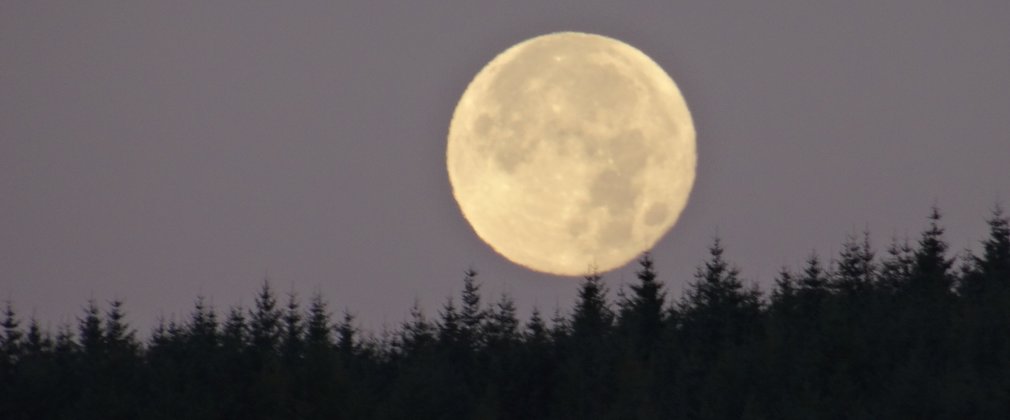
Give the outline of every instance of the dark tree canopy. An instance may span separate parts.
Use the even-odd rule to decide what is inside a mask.
[[[290,419],[463,419],[695,419],[1010,418],[1010,223],[997,205],[990,216],[979,254],[951,255],[938,210],[933,209],[917,241],[895,240],[878,256],[866,234],[847,236],[835,258],[823,259],[812,253],[799,268],[782,267],[768,296],[748,285],[748,279],[728,260],[721,241],[715,239],[693,279],[664,279],[648,253],[641,256],[634,281],[618,289],[616,301],[610,302],[608,282],[598,273],[588,273],[578,285],[578,298],[571,309],[556,308],[549,320],[535,307],[527,316],[509,295],[483,299],[475,270],[465,269],[459,296],[449,296],[430,319],[418,301],[400,326],[377,334],[359,330],[349,310],[334,319],[324,298],[315,292],[304,305],[292,291],[280,305],[273,289],[265,280],[251,308],[233,307],[219,312],[200,296],[184,317],[164,316],[148,334],[138,334],[129,324],[125,302],[88,299],[75,322],[48,329],[7,302],[0,314],[0,419]],[[668,282],[688,283],[679,299],[667,298]]]

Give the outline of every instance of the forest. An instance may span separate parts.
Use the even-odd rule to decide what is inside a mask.
[[[479,274],[471,269],[463,271],[461,293],[426,311],[416,304],[402,325],[374,334],[359,330],[351,313],[334,314],[322,296],[278,295],[265,281],[252,306],[217,310],[198,297],[191,312],[177,321],[160,321],[150,333],[139,334],[128,322],[123,301],[87,302],[75,323],[48,330],[7,302],[0,326],[0,419],[761,419],[1010,419],[1010,224],[998,205],[987,220],[989,230],[976,252],[949,250],[939,212],[934,208],[918,236],[877,250],[866,235],[850,235],[834,257],[809,256],[801,267],[783,268],[767,292],[749,284],[716,238],[681,297],[669,296],[649,253],[639,257],[635,281],[610,291],[599,274],[590,273],[581,279],[574,307],[519,318],[510,296],[481,296]]]

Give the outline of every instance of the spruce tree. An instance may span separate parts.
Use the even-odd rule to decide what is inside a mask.
[[[944,230],[940,225],[941,216],[938,208],[933,207],[929,219],[929,228],[923,232],[919,241],[919,247],[914,251],[913,279],[912,287],[917,290],[932,295],[943,295],[949,293],[952,285],[950,270],[953,264],[953,259],[946,257],[948,246],[943,237]]]
[[[624,295],[619,302],[619,324],[621,328],[633,341],[640,350],[648,350],[664,329],[665,303],[665,292],[662,284],[657,281],[653,261],[649,253],[644,253],[638,261],[640,267],[636,274],[638,282],[629,286],[631,292],[630,296]]]
[[[6,377],[7,373],[17,362],[20,357],[22,350],[22,338],[23,334],[19,327],[20,324],[12,304],[8,299],[3,312],[3,319],[0,323],[0,327],[3,331],[0,335],[0,376]]]
[[[810,254],[806,261],[803,273],[798,282],[798,286],[801,293],[809,293],[822,294],[826,292],[828,283],[827,274],[824,269],[816,252]]]
[[[899,243],[897,237],[892,237],[891,242],[887,249],[887,254],[883,259],[880,270],[880,285],[883,290],[891,295],[895,295],[908,288],[911,281],[914,261],[914,254],[907,238]]]
[[[462,305],[460,310],[461,332],[461,339],[464,344],[471,348],[476,348],[481,345],[480,340],[483,335],[482,328],[487,314],[481,305],[481,297],[479,291],[480,286],[477,282],[476,278],[478,274],[472,267],[464,271],[464,287],[462,293]]]
[[[259,357],[272,356],[279,348],[282,332],[281,313],[277,306],[276,299],[268,281],[265,280],[254,302],[254,309],[250,312],[249,324],[250,344],[252,349],[257,353]]]
[[[578,299],[571,318],[571,326],[572,336],[578,340],[589,339],[595,340],[603,337],[609,333],[614,321],[614,315],[606,300],[607,289],[598,273],[593,272],[585,276],[578,292]]]
[[[306,321],[306,343],[309,348],[322,349],[329,349],[333,344],[332,331],[332,327],[329,314],[326,303],[323,299],[321,293],[317,292],[312,296]]]
[[[222,348],[229,354],[234,356],[245,351],[246,348],[249,343],[249,328],[244,313],[245,312],[241,306],[235,306],[230,308],[222,328]]]
[[[986,278],[988,282],[1000,284],[1004,287],[1010,286],[1010,220],[1003,213],[1001,206],[995,205],[991,216],[987,222],[989,226],[989,236],[983,243],[983,252],[981,257],[973,258],[979,272]]]
[[[337,349],[346,362],[350,362],[351,358],[357,355],[359,349],[359,345],[357,335],[357,329],[354,325],[355,317],[349,310],[344,310],[342,319],[336,327],[337,335]]]
[[[747,350],[758,337],[757,328],[760,312],[760,296],[756,290],[745,289],[739,277],[739,271],[723,259],[724,250],[717,237],[709,249],[709,258],[696,272],[695,281],[690,284],[680,304],[682,321],[682,340],[686,347],[682,367],[686,382],[682,385],[687,391],[683,397],[682,409],[692,416],[718,418],[740,418],[743,414],[745,401],[741,399],[723,401],[721,395],[745,395],[754,384],[754,353]]]
[[[494,310],[488,315],[487,326],[487,339],[491,345],[508,345],[512,344],[518,340],[519,322],[516,317],[516,309],[514,301],[508,294],[503,293],[495,304]]]
[[[526,343],[532,346],[538,346],[546,344],[550,338],[550,332],[540,312],[539,308],[534,307],[530,317],[526,324],[523,336]]]
[[[771,300],[774,307],[779,308],[787,307],[793,303],[797,293],[797,281],[793,273],[786,267],[782,267],[774,280],[774,286],[771,293]]]
[[[419,303],[416,299],[410,310],[410,319],[403,324],[397,343],[401,356],[418,356],[432,345],[435,339],[435,329],[425,316]]]
[[[282,318],[282,356],[288,363],[292,365],[298,362],[303,357],[304,333],[304,328],[300,306],[295,293],[291,292],[285,309]]]
[[[140,349],[135,337],[136,333],[127,323],[125,319],[125,313],[123,309],[123,300],[115,299],[110,302],[110,306],[105,318],[104,341],[110,356],[123,359],[122,363],[132,363],[132,359],[137,357]]]
[[[453,297],[449,295],[444,303],[440,312],[440,319],[437,324],[438,334],[438,340],[441,346],[451,352],[457,351],[462,342],[462,336],[463,336],[460,316],[456,308]]]
[[[53,343],[48,331],[43,331],[36,318],[32,317],[29,322],[29,327],[25,335],[24,348],[24,355],[35,357],[40,357],[52,351],[52,347]]]
[[[696,271],[695,281],[690,284],[680,304],[685,322],[698,329],[698,333],[709,336],[730,333],[736,328],[743,327],[742,323],[751,320],[755,317],[760,306],[759,295],[756,291],[745,289],[739,277],[739,271],[723,259],[724,250],[721,245],[721,240],[717,237],[709,249],[710,258]]]
[[[856,296],[863,296],[873,288],[876,277],[877,268],[874,262],[875,254],[871,246],[868,231],[864,233],[862,242],[858,242],[853,235],[848,235],[842,246],[839,256],[837,269],[831,283],[832,288],[850,299]]]
[[[200,347],[212,348],[216,347],[219,334],[217,316],[213,308],[206,303],[206,299],[202,296],[198,296],[194,303],[194,308],[190,316],[189,324],[187,328],[190,339],[196,342]]]
[[[102,320],[100,311],[97,305],[93,299],[89,299],[84,310],[84,317],[79,319],[78,325],[80,345],[86,357],[93,359],[100,357],[105,353],[105,332],[102,326]]]

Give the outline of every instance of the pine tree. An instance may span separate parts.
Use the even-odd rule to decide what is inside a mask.
[[[484,335],[481,329],[485,321],[486,313],[481,304],[481,298],[479,292],[480,287],[476,280],[478,274],[472,267],[464,271],[464,288],[462,292],[462,304],[460,312],[461,330],[461,341],[471,348],[479,347],[482,343],[478,340]]]
[[[681,302],[682,341],[686,345],[682,374],[687,377],[682,387],[687,390],[682,403],[690,416],[715,418],[738,418],[742,416],[745,408],[745,399],[723,401],[721,395],[745,395],[754,384],[754,353],[746,350],[759,337],[757,328],[760,314],[760,294],[755,290],[745,289],[739,277],[739,271],[723,259],[724,250],[717,237],[709,249],[710,258],[696,272],[694,282],[690,284]]]
[[[557,345],[563,344],[571,334],[571,324],[568,318],[564,316],[559,307],[556,307],[552,316],[551,321],[550,332],[551,340]]]
[[[797,289],[800,305],[799,309],[800,315],[810,322],[816,322],[821,315],[825,301],[829,294],[828,283],[829,274],[825,272],[816,253],[811,253],[807,260],[802,274],[797,281]]]
[[[803,272],[803,276],[799,279],[798,283],[799,289],[801,293],[811,293],[822,294],[826,292],[828,283],[827,275],[816,253],[811,253],[806,261],[806,265]]]
[[[640,267],[636,274],[639,283],[630,285],[631,297],[623,296],[619,303],[620,307],[619,323],[622,330],[631,337],[640,350],[648,350],[664,329],[665,317],[665,292],[662,284],[656,281],[656,274],[653,261],[649,253],[644,253],[638,261]]]
[[[282,319],[283,324],[281,334],[283,335],[282,344],[282,354],[284,359],[290,364],[295,363],[303,357],[303,344],[304,328],[300,306],[295,293],[291,291]]]
[[[709,249],[710,257],[696,272],[694,281],[689,287],[680,305],[686,321],[701,325],[711,324],[713,333],[722,329],[719,325],[727,322],[737,323],[746,318],[752,318],[759,308],[759,294],[755,291],[745,289],[739,277],[739,270],[729,265],[723,258],[724,250],[721,245],[721,240],[717,237]]]
[[[249,341],[249,337],[248,326],[245,318],[244,311],[241,306],[235,306],[230,309],[222,328],[222,348],[232,355],[238,354],[244,351]]]
[[[29,327],[25,336],[24,354],[31,356],[38,357],[43,355],[52,351],[52,340],[48,332],[42,330],[37,320],[34,317],[30,319]]]
[[[847,236],[840,252],[837,269],[831,283],[832,288],[847,297],[863,296],[873,288],[876,276],[877,267],[874,262],[875,254],[870,244],[869,232],[864,232],[862,243],[858,242],[852,234]]]
[[[524,334],[524,339],[526,343],[532,346],[538,346],[546,344],[550,339],[550,332],[540,312],[539,308],[534,307],[530,317],[526,324]]]
[[[913,251],[907,239],[900,243],[896,237],[892,237],[891,243],[887,250],[887,254],[883,260],[881,265],[880,280],[880,286],[888,293],[892,295],[896,294],[908,288],[911,281],[914,258]]]
[[[94,300],[90,299],[86,304],[84,318],[79,318],[79,327],[80,345],[83,351],[86,356],[93,359],[105,354],[105,332],[102,326],[102,320],[99,309]]]
[[[614,395],[612,391],[616,356],[615,342],[612,338],[614,315],[606,299],[607,289],[598,273],[592,272],[584,277],[580,285],[576,302],[571,316],[570,327],[570,335],[562,342],[557,354],[560,362],[558,383],[565,384],[558,391],[558,411],[574,418],[590,418],[599,415],[612,401]]]
[[[775,284],[771,294],[771,300],[774,306],[779,307],[786,307],[792,304],[797,294],[797,282],[793,273],[786,267],[782,267],[774,280]]]
[[[307,344],[310,348],[321,349],[328,349],[333,345],[332,328],[327,306],[320,293],[316,292],[311,299],[308,315],[306,322],[306,340]]]
[[[487,339],[489,343],[497,346],[514,344],[520,336],[518,334],[519,322],[516,317],[516,309],[514,301],[508,294],[503,293],[495,305],[495,309],[490,313],[486,324],[487,334]]]
[[[251,348],[261,357],[274,355],[279,348],[282,332],[281,313],[277,306],[276,300],[268,281],[264,281],[260,291],[257,295],[255,301],[255,309],[250,312],[249,327]]]
[[[68,324],[61,324],[57,329],[57,331],[54,342],[54,355],[61,359],[68,359],[73,357],[80,350],[80,346],[75,339],[75,335],[73,332],[72,327]]]
[[[428,349],[435,339],[434,333],[434,328],[426,318],[420,307],[420,303],[416,301],[410,310],[410,319],[404,323],[398,341],[399,352],[404,356],[419,355],[424,351]]]
[[[353,357],[357,355],[359,347],[357,335],[357,329],[354,325],[355,318],[353,314],[345,309],[341,322],[337,326],[337,351],[341,354],[345,361],[349,361]]]
[[[3,319],[0,323],[3,332],[0,336],[0,368],[0,374],[6,375],[6,371],[11,369],[18,361],[22,352],[22,338],[23,334],[19,327],[20,322],[18,320],[11,301],[7,300],[3,315]]]
[[[987,222],[989,226],[989,236],[983,243],[983,253],[981,257],[975,257],[974,262],[979,272],[991,283],[1001,284],[1005,287],[1010,286],[1010,220],[1004,215],[1001,206],[995,205],[991,216]]]
[[[578,292],[578,299],[571,318],[571,328],[573,337],[579,340],[586,339],[594,340],[603,337],[609,333],[614,321],[614,315],[607,302],[606,298],[607,290],[600,275],[594,272],[585,276]]]
[[[940,225],[941,216],[938,209],[934,207],[929,217],[929,228],[923,233],[919,242],[919,247],[913,252],[914,260],[912,275],[913,282],[912,287],[930,295],[943,295],[949,293],[953,282],[950,277],[950,270],[954,261],[946,256],[948,246],[943,237],[944,230]]]
[[[190,346],[198,353],[208,355],[216,352],[220,344],[219,327],[215,311],[207,305],[205,298],[202,296],[198,296],[194,304],[194,308],[190,316],[189,324],[186,327],[187,333],[186,335]]]
[[[110,302],[110,307],[106,314],[105,321],[106,321],[104,342],[110,354],[114,357],[131,359],[138,356],[139,346],[135,337],[136,332],[129,327],[125,320],[125,313],[123,310],[123,300],[116,299]],[[129,360],[122,360],[121,363],[133,363]]]
[[[455,350],[462,342],[463,335],[460,316],[454,302],[453,297],[449,295],[440,312],[440,320],[437,325],[438,331],[438,339],[443,348]]]
[[[967,357],[967,362],[979,382],[973,403],[979,409],[977,417],[999,417],[1006,409],[1007,390],[1010,389],[1010,360],[1006,356],[1010,351],[1010,275],[1010,225],[1000,206],[996,205],[988,221],[989,235],[982,243],[982,256],[968,256],[959,285],[959,291],[962,297],[959,330],[963,331],[960,345]]]

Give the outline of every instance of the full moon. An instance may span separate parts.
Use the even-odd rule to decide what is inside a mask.
[[[674,225],[686,204],[695,179],[696,159],[695,131],[689,110],[674,80],[655,62],[639,50],[620,41],[595,34],[564,32],[534,37],[506,49],[485,66],[469,84],[456,107],[448,130],[447,169],[454,197],[477,235],[507,259],[534,270],[559,275],[578,275],[620,267],[651,248]]]

